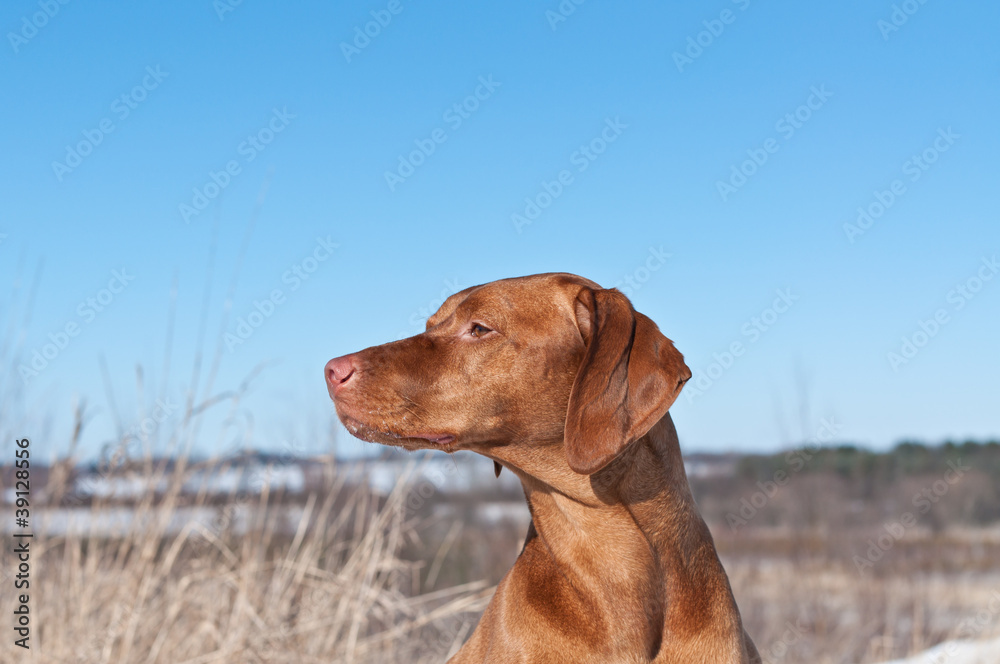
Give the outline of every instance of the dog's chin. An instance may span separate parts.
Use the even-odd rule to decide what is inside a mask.
[[[347,415],[338,413],[341,421],[347,430],[356,437],[367,442],[402,448],[411,451],[430,449],[453,451],[457,448],[456,437],[450,434],[440,433],[421,433],[409,432],[405,433],[382,430]]]

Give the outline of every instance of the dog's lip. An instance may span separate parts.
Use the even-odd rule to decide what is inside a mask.
[[[410,438],[423,439],[439,445],[447,445],[455,441],[455,436],[450,434],[427,434],[422,433],[418,434],[407,434],[402,437]]]
[[[402,433],[378,429],[350,415],[342,414],[341,418],[344,424],[352,434],[361,437],[366,433],[373,434],[402,441],[407,440],[423,440],[444,447],[451,445],[456,439],[456,435],[444,433]]]

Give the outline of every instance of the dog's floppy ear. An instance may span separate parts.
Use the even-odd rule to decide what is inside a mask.
[[[570,395],[565,428],[565,451],[571,469],[580,474],[592,474],[608,464],[629,445],[644,435],[661,419],[678,396],[683,385],[692,375],[681,354],[649,318],[635,311],[626,296],[615,289],[598,289],[583,288],[575,301],[578,326],[587,347]]]

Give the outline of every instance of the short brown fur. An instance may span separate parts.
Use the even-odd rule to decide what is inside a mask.
[[[691,496],[669,408],[691,374],[679,353],[651,320],[634,310],[625,295],[574,275],[555,273],[492,282],[453,294],[430,319],[425,333],[329,361],[326,371],[328,386],[341,420],[354,435],[369,441],[415,449],[471,449],[518,474],[533,517],[522,553],[499,585],[475,632],[450,663],[627,664],[756,664],[761,658],[747,635],[711,536]]]

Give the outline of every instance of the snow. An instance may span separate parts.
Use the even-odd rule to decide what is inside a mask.
[[[908,658],[884,663],[888,664],[1000,664],[1000,638],[989,641],[951,641],[943,643],[919,655]]]

